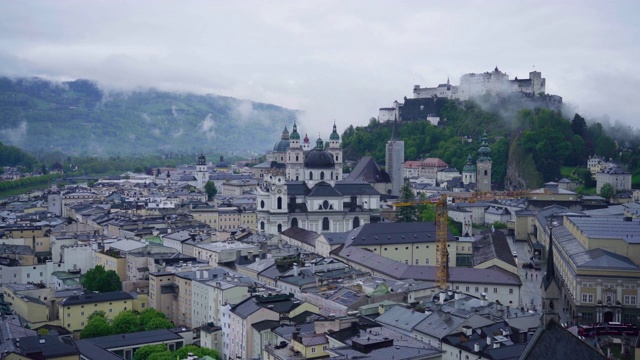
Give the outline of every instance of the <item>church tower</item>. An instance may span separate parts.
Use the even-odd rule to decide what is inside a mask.
[[[473,160],[471,155],[468,155],[466,164],[463,168],[462,175],[463,184],[466,186],[470,185],[468,184],[476,183],[477,167],[473,164]]]
[[[330,136],[329,148],[328,149],[329,153],[331,154],[333,158],[335,163],[335,167],[334,176],[333,180],[341,180],[342,178],[343,162],[340,136],[339,136],[335,122],[334,121],[333,130]]]
[[[553,250],[553,237],[552,233],[553,229],[552,226],[549,230],[549,247],[546,262],[547,260],[546,272],[542,279],[541,285],[542,307],[543,314],[541,321],[542,325],[546,324],[552,319],[559,323],[558,306],[561,305],[560,299],[561,293],[555,273]]]
[[[302,180],[303,172],[304,156],[304,152],[302,146],[300,142],[300,136],[297,129],[297,124],[294,122],[292,131],[289,136],[290,145],[286,152],[286,180],[298,181]]]
[[[492,161],[490,155],[491,151],[488,145],[487,137],[489,137],[485,131],[482,136],[480,149],[478,150],[477,169],[477,191],[482,192],[487,192],[491,191],[491,179]]]
[[[385,167],[388,174],[389,174],[392,185],[391,191],[391,195],[399,196],[402,187],[404,182],[404,142],[397,137],[396,129],[397,123],[397,118],[393,124],[391,139],[387,143],[386,148]]]
[[[209,178],[209,174],[207,168],[206,158],[202,152],[197,159],[195,176],[196,180],[196,187],[203,190]]]

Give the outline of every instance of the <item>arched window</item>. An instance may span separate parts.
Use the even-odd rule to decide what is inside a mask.
[[[338,155],[336,155],[335,160],[337,163],[339,160],[339,159]]]
[[[277,200],[277,209],[280,209],[278,210],[282,209],[282,197],[278,197]]]
[[[309,174],[309,180],[313,180],[313,172],[310,171]]]
[[[263,231],[265,230],[265,224],[262,220],[260,223],[260,230]]]
[[[487,176],[488,175],[488,171],[486,170],[484,170],[484,176]]]
[[[261,208],[264,208],[265,207],[265,203],[264,200],[261,200],[260,205]]]
[[[282,224],[278,224],[277,227],[277,232],[280,233],[282,232]]]
[[[298,222],[297,218],[292,218],[291,223],[291,227],[298,227]]]
[[[330,223],[328,217],[324,217],[322,221],[322,230],[324,231],[328,231],[330,228]]]
[[[360,226],[360,221],[359,217],[355,216],[357,217],[354,217],[353,222],[353,227],[354,229]]]
[[[298,162],[299,161],[299,157],[297,154],[295,159],[297,159],[294,161]]]
[[[324,175],[325,175],[323,170],[322,172],[321,170],[320,175],[320,180],[324,180]]]

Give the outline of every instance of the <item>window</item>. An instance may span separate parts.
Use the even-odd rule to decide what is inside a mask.
[[[485,287],[484,289],[484,293],[488,293],[488,287]]]
[[[322,221],[322,230],[324,231],[328,231],[330,228],[330,223],[328,217],[324,217]]]
[[[312,347],[311,349],[311,353],[316,353],[316,347]]]
[[[470,287],[468,286],[466,286],[466,290],[464,291],[469,292],[470,291]]]
[[[425,261],[425,265],[429,265],[429,258],[426,258]]]
[[[405,259],[405,264],[407,264],[408,266],[409,260],[407,259]]]
[[[327,345],[323,345],[322,350],[325,351],[329,348],[328,347]]]
[[[494,288],[494,294],[497,293],[498,293],[498,288]]]
[[[511,287],[509,290],[509,294],[513,294],[513,290]]]
[[[415,261],[415,265],[419,265],[419,259],[416,258]]]
[[[313,180],[313,174],[310,170],[309,175],[309,180]]]
[[[624,304],[627,305],[635,305],[636,303],[636,296],[632,295],[625,295],[624,298]]]
[[[479,292],[479,287],[475,287],[475,291],[476,293]]]
[[[282,209],[282,199],[283,198],[279,197],[277,199],[277,209]]]
[[[587,303],[593,303],[594,301],[594,296],[593,294],[583,293],[582,296],[582,302]]]
[[[320,180],[324,180],[325,175],[324,177],[324,171],[321,171],[320,174]]]

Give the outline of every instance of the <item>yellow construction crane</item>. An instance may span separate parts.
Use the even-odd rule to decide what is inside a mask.
[[[449,256],[447,244],[448,217],[447,208],[447,195],[442,195],[436,206],[436,217],[435,221],[436,233],[436,285],[442,290],[447,290],[448,272],[448,264]]]

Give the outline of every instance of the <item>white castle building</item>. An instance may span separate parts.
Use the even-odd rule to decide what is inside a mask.
[[[529,78],[525,79],[520,79],[516,77],[510,81],[508,74],[502,72],[496,67],[493,72],[475,73],[469,73],[461,76],[459,85],[452,85],[448,78],[446,83],[440,84],[435,87],[420,87],[420,85],[415,85],[413,91],[413,99],[421,99],[434,98],[434,104],[429,102],[416,104],[420,109],[425,111],[424,118],[431,117],[436,120],[437,115],[432,114],[437,106],[436,102],[438,98],[443,99],[452,99],[467,100],[485,95],[495,95],[513,93],[521,93],[530,95],[534,97],[542,93],[546,93],[546,79],[542,77],[541,72],[535,71],[529,72]],[[395,119],[401,120],[405,117],[402,113],[402,108],[407,102],[405,97],[405,104],[395,101],[392,107],[380,108],[378,119],[380,122],[391,121]]]

